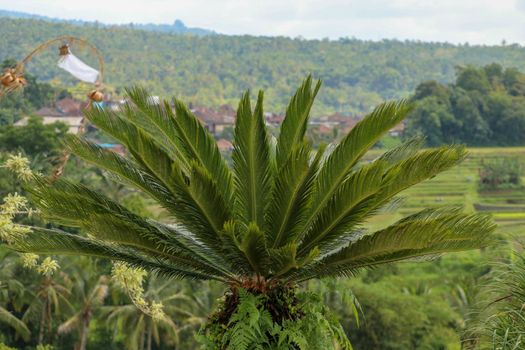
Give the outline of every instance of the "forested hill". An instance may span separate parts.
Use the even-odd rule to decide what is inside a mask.
[[[234,105],[243,90],[264,88],[266,92],[266,110],[281,111],[290,95],[308,72],[323,79],[324,85],[320,93],[315,112],[359,113],[385,99],[409,95],[419,83],[426,80],[435,80],[446,83],[454,80],[455,66],[469,64],[482,65],[495,62],[525,70],[525,48],[516,45],[506,46],[475,46],[434,43],[406,42],[387,40],[379,42],[343,39],[337,41],[296,39],[281,37],[228,36],[220,35],[202,37],[159,33],[116,27],[77,26],[64,23],[52,23],[39,20],[2,18],[0,22],[0,60],[13,57],[20,59],[41,42],[65,34],[86,38],[100,48],[106,59],[105,83],[116,89],[138,83],[163,96],[175,95],[189,102],[211,106],[227,103]],[[56,51],[51,51],[37,59],[28,67],[30,72],[45,80],[67,77],[56,69]]]

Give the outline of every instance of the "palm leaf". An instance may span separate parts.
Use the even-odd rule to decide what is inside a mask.
[[[301,197],[304,193],[305,187],[310,175],[310,158],[311,148],[309,144],[305,143],[301,143],[295,146],[287,162],[280,168],[276,177],[267,217],[267,225],[269,228],[268,243],[274,248],[282,246],[289,238],[285,237],[286,233],[290,233],[289,229],[298,215]]]
[[[242,98],[238,108],[237,115],[233,155],[236,193],[236,212],[240,219],[247,225],[251,222],[255,223],[261,228],[265,228],[265,210],[271,190],[271,172],[269,138],[265,125],[263,113],[263,93],[259,93],[255,110],[252,114],[249,93],[247,91]]]
[[[155,258],[148,257],[136,250],[129,248],[125,248],[114,245],[110,245],[101,241],[67,233],[63,231],[38,228],[34,227],[25,237],[18,239],[13,243],[12,248],[17,251],[24,252],[29,252],[39,254],[80,255],[116,260],[126,262],[132,266],[142,268],[163,275],[175,278],[181,278],[200,279],[205,280],[209,279],[222,280],[219,276],[190,270],[180,269],[159,257]]]
[[[240,247],[251,267],[254,272],[260,275],[265,275],[267,271],[266,269],[268,261],[268,251],[266,245],[264,233],[260,229],[255,223],[250,223],[243,235]]]
[[[393,102],[383,103],[356,125],[331,152],[323,163],[319,171],[316,182],[315,197],[312,203],[311,212],[303,225],[306,232],[317,217],[320,211],[324,209],[327,204],[332,198],[342,182],[346,179],[353,168],[365,153],[378,141],[381,136],[404,119],[409,110],[407,103],[403,101]]]
[[[370,211],[373,197],[380,191],[384,182],[383,176],[386,167],[384,162],[378,161],[363,166],[356,170],[343,182],[334,195],[312,223],[311,228],[305,236],[301,244],[300,255],[305,254],[317,245],[321,250],[321,255],[332,248],[333,242],[343,234],[362,222],[366,218],[366,214]]]
[[[17,318],[7,310],[1,307],[0,308],[0,321],[15,330],[17,334],[21,336],[24,341],[28,341],[30,336],[30,331],[24,322]]]
[[[318,262],[310,271],[306,270],[301,278],[305,279],[332,276],[350,275],[354,274],[361,268],[418,257],[440,254],[449,251],[460,251],[478,248],[487,244],[489,235],[496,229],[489,216],[474,214],[465,214],[461,212],[461,208],[454,208],[445,207],[434,209],[428,209],[408,217],[384,229],[362,237],[338,252],[327,257]]]
[[[302,143],[304,139],[311,108],[321,85],[321,81],[317,82],[316,86],[312,90],[312,78],[310,74],[304,81],[290,101],[286,111],[285,117],[281,126],[276,149],[276,160],[279,169],[284,166],[293,151],[294,147],[298,144]]]

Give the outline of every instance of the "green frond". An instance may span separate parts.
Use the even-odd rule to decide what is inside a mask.
[[[120,113],[104,108],[94,107],[95,108],[85,109],[84,112],[85,117],[95,126],[118,141],[129,148],[129,144],[135,141],[139,129],[132,123],[126,120],[122,116]]]
[[[204,228],[199,238],[208,245],[221,245],[220,232],[225,224],[231,217],[231,213],[228,204],[218,189],[216,183],[212,178],[210,173],[195,162],[192,162],[191,167],[191,175],[190,175],[188,191],[191,197],[197,204],[202,214],[206,217],[206,221],[213,227],[209,232]]]
[[[386,263],[444,253],[478,248],[487,244],[489,236],[496,228],[490,217],[485,215],[461,213],[461,208],[444,207],[436,209],[428,209],[407,217],[384,229],[364,236],[352,242],[345,248],[319,261],[311,268],[305,270],[302,279],[317,278],[328,276],[338,276],[351,275],[360,269]]]
[[[243,275],[248,275],[253,274],[254,271],[241,246],[244,233],[242,229],[246,226],[231,219],[230,221],[226,222],[221,233],[221,237],[223,238],[223,255],[231,264],[233,270],[237,273]]]
[[[269,203],[267,219],[267,227],[269,228],[268,241],[269,246],[274,248],[279,247],[289,240],[290,227],[296,221],[300,206],[301,197],[304,195],[305,185],[309,178],[310,172],[310,162],[311,146],[307,143],[303,142],[294,146],[287,161],[278,171],[276,177],[271,199]]]
[[[316,96],[321,86],[320,79],[312,90],[312,78],[310,74],[303,82],[290,101],[285,113],[285,117],[282,123],[277,141],[276,156],[277,165],[278,169],[284,166],[293,151],[294,147],[298,144],[302,143],[304,139],[309,118],[311,108],[314,102]]]
[[[270,249],[269,252],[272,270],[272,279],[276,279],[292,270],[297,270],[309,264],[319,257],[320,252],[318,249],[314,249],[305,257],[301,258],[297,257],[298,247],[297,243],[291,243],[276,249]]]
[[[357,225],[361,224],[371,209],[373,204],[373,197],[380,191],[384,181],[383,176],[386,169],[386,163],[381,161],[377,161],[362,166],[349,175],[347,179],[340,185],[335,193],[318,215],[314,220],[310,228],[305,235],[301,245],[300,254],[303,255],[308,253],[312,249],[317,246],[323,254],[333,249],[333,245],[339,243],[338,239]]]
[[[401,161],[415,154],[424,144],[424,138],[420,137],[413,137],[404,142],[398,146],[391,149],[382,154],[378,159],[378,160],[387,162],[391,164]]]
[[[269,136],[265,124],[263,112],[263,95],[260,91],[254,112],[252,114],[249,92],[246,92],[239,103],[235,128],[234,150],[232,156],[234,165],[236,206],[236,214],[247,225],[251,222],[255,222],[261,229],[265,229],[265,211],[271,192],[272,171],[270,157]]]
[[[176,138],[178,138],[174,119],[175,117],[171,107],[168,102],[160,103],[153,103],[153,98],[145,89],[138,87],[134,87],[126,90],[131,101],[121,108],[121,115],[134,124],[140,129],[152,136],[167,150],[170,155],[180,163],[180,167],[186,170],[189,170],[189,164]]]
[[[216,143],[212,136],[201,123],[181,101],[174,100],[175,110],[176,108],[175,126],[177,134],[176,142],[189,163],[192,161],[196,162],[209,173],[217,184],[217,187],[221,195],[226,201],[230,205],[233,192],[231,172],[220,152]]]
[[[425,150],[415,153],[405,159],[399,161],[392,166],[385,174],[385,182],[386,186],[383,187],[377,199],[377,205],[381,205],[400,192],[414,185],[431,178],[440,173],[460,163],[467,155],[465,148],[462,146],[444,146],[438,148]]]
[[[30,336],[30,331],[24,322],[16,317],[7,310],[1,307],[0,308],[0,322],[10,327],[15,330],[17,334],[21,336],[24,341],[28,341]]]
[[[121,137],[130,152],[143,171],[147,173],[170,191],[171,195],[163,195],[164,201],[160,203],[165,206],[176,219],[182,223],[203,241],[207,241],[215,247],[220,246],[219,233],[224,222],[217,222],[215,209],[211,211],[207,210],[211,206],[215,208],[228,208],[228,203],[217,202],[209,203],[199,200],[200,193],[192,190],[190,177],[197,181],[195,173],[192,169],[188,169],[192,174],[184,174],[184,170],[179,162],[172,159],[168,153],[150,136],[130,123],[115,115],[111,116],[114,120],[110,122],[100,120],[106,112],[100,111],[89,116],[97,125],[101,125],[112,135],[116,133],[113,129],[121,126],[130,128],[133,137],[128,139]],[[190,148],[183,151],[189,156],[192,151],[196,158],[187,161],[190,167],[192,162],[205,165],[209,168],[216,169],[208,173],[213,175],[212,181],[208,181],[208,189],[216,187],[216,192],[220,191],[219,184],[215,176],[223,161],[220,154],[214,154],[207,134],[201,135],[205,131],[193,130],[202,127],[196,118],[190,115],[183,105],[178,105],[177,132],[184,133],[185,142],[195,142]],[[227,192],[227,197],[222,196],[223,192],[219,192],[220,196],[214,198],[229,198],[232,194]],[[201,147],[206,145],[211,147]],[[200,159],[196,155],[201,155]]]
[[[251,267],[254,272],[260,275],[265,275],[267,268],[268,252],[264,234],[257,224],[252,222],[248,226],[242,236],[240,247]]]
[[[71,255],[75,256],[82,255],[126,262],[132,266],[143,268],[149,271],[175,278],[185,278],[206,280],[211,279],[222,280],[221,278],[211,273],[204,273],[188,269],[182,269],[175,266],[158,257],[148,257],[136,250],[115,245],[107,244],[97,240],[67,233],[63,231],[33,227],[31,232],[17,239],[11,247],[16,251],[28,253],[43,254]]]
[[[219,275],[227,275],[227,272],[216,267],[217,261],[207,262],[196,258],[195,251],[180,243],[180,237],[168,236],[156,226],[131,212],[122,206],[106,197],[83,186],[69,183],[64,180],[60,180],[51,186],[44,181],[30,189],[34,199],[46,217],[56,222],[72,227],[80,227],[97,239],[113,244],[118,244],[136,249],[147,255],[154,257],[159,256],[171,261],[178,266],[213,271]]]
[[[397,102],[387,102],[380,105],[376,109],[357,124],[330,153],[323,162],[317,177],[315,193],[310,215],[305,224],[305,229],[309,229],[311,225],[318,215],[332,198],[339,187],[348,176],[356,164],[369,149],[378,141],[381,136],[404,119],[410,109],[404,100]]]
[[[319,170],[324,158],[326,157],[327,146],[325,144],[321,144],[310,164],[309,170],[300,190],[300,197],[298,198],[297,209],[297,213],[289,223],[288,225],[286,239],[285,243],[294,242],[299,241],[304,234],[305,228],[310,216],[311,209],[314,205],[316,185],[316,180]]]
[[[148,134],[131,122],[125,119],[121,114],[109,111],[99,108],[94,108],[86,111],[86,116],[91,122],[102,130],[121,142],[125,146],[136,162],[141,166],[143,171],[147,172],[159,181],[174,193],[176,185],[174,182],[181,175],[174,172],[174,168],[177,164],[173,158],[158,142],[157,138]],[[180,169],[179,165],[176,169]]]
[[[172,210],[177,208],[171,198],[172,195],[169,189],[159,183],[156,178],[144,170],[137,164],[116,153],[103,148],[91,142],[74,135],[67,135],[64,140],[66,147],[77,156],[86,161],[112,173],[120,181],[130,185],[150,196],[156,200],[167,209]]]

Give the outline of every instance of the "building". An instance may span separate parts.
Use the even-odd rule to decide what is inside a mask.
[[[83,118],[82,110],[87,106],[87,103],[80,102],[70,98],[66,98],[55,102],[53,106],[49,107],[44,107],[35,112],[34,115],[42,118],[44,125],[51,124],[59,122],[66,124],[70,133],[77,133],[82,124]],[[23,126],[27,125],[29,117],[25,117],[13,124],[16,126]]]
[[[205,126],[207,130],[211,133],[215,135],[219,134],[223,132],[225,128],[229,127],[233,127],[235,123],[235,111],[229,106],[221,106],[218,111],[205,107],[196,107],[191,109],[191,111]]]
[[[42,119],[44,125],[52,124],[56,122],[60,122],[66,124],[68,127],[68,132],[76,134],[81,126],[82,125],[83,117],[76,117],[44,116],[39,116],[43,118]],[[26,126],[30,117],[25,117],[18,121],[13,125],[17,126]]]
[[[233,150],[233,143],[228,140],[224,139],[220,139],[217,141],[217,145],[218,147],[221,152],[227,152]]]

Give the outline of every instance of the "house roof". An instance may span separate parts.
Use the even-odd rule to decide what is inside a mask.
[[[65,98],[60,100],[55,103],[56,110],[65,115],[71,115],[80,116],[82,115],[83,103],[79,101],[75,100],[71,98]]]
[[[220,139],[217,141],[217,145],[220,151],[225,151],[233,149],[233,144],[229,141],[225,139]]]
[[[43,117],[58,117],[63,116],[63,114],[54,108],[50,107],[43,107],[35,112],[35,115]]]

